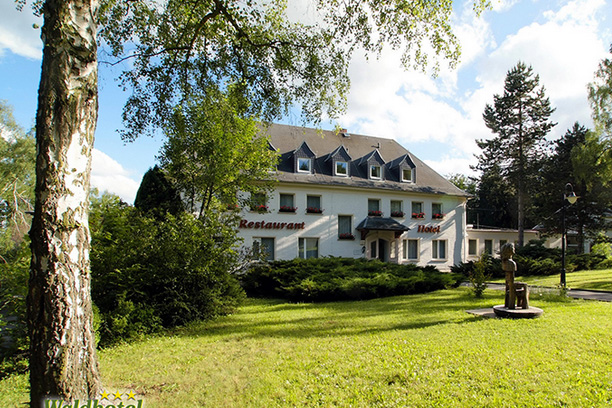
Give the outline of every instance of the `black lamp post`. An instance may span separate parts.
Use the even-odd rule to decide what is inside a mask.
[[[565,259],[566,249],[566,240],[567,236],[566,225],[566,212],[567,204],[571,205],[575,203],[578,198],[575,194],[573,190],[573,186],[568,182],[565,187],[564,199],[563,203],[562,214],[562,264],[560,280],[560,284],[562,288],[566,288],[566,263]]]

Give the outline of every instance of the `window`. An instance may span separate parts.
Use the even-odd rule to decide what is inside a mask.
[[[488,255],[492,255],[493,251],[493,241],[490,239],[486,239],[484,242],[484,247],[485,245],[484,252]]]
[[[379,165],[371,165],[370,168],[370,178],[373,179],[381,179],[381,166]]]
[[[402,253],[403,259],[412,260],[418,260],[419,256],[418,243],[419,245],[418,239],[403,239],[403,249]]]
[[[446,251],[446,240],[432,240],[432,258],[435,259],[446,259],[447,256]]]
[[[352,216],[348,215],[338,215],[338,237],[341,239],[354,239],[354,235],[352,233]]]
[[[403,217],[404,213],[402,207],[402,201],[400,200],[391,200],[390,203],[391,216],[394,217]]]
[[[405,182],[412,182],[413,180],[413,173],[411,168],[403,168],[402,171],[402,181]]]
[[[267,198],[266,194],[262,193],[255,193],[251,195],[250,206],[251,211],[267,212],[268,209],[267,204]]]
[[[335,164],[335,175],[340,176],[347,176],[348,174],[348,163],[343,161],[336,161]]]
[[[318,258],[319,251],[318,250],[318,238],[299,238],[299,257],[305,259],[314,258]]]
[[[298,209],[294,206],[294,195],[292,194],[285,194],[281,193],[280,196],[280,204],[279,211],[282,212],[294,212]]]
[[[382,214],[380,210],[380,200],[376,199],[368,199],[368,215],[371,216],[381,216]]]
[[[468,255],[475,256],[477,255],[477,240],[475,239],[469,239],[468,244]]]
[[[306,207],[307,205],[306,211],[309,213],[322,213],[321,202],[321,196],[307,195]]]
[[[440,203],[432,203],[432,219],[442,219],[444,216],[442,209],[442,204]]]
[[[267,261],[274,261],[274,238],[254,238],[253,245],[253,252],[255,257],[263,259]]]
[[[311,171],[311,159],[307,158],[298,158],[298,172],[305,172],[310,173]]]
[[[421,202],[412,202],[412,218],[422,218],[424,217],[423,208],[423,203]]]
[[[377,241],[372,241],[370,244],[370,258],[372,259],[377,258]]]

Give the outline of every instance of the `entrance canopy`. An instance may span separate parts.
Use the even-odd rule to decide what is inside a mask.
[[[395,232],[395,237],[397,238],[404,232],[410,230],[410,228],[402,224],[391,218],[375,217],[367,217],[362,221],[360,222],[356,228],[361,234],[361,239],[364,240],[368,232],[373,231],[391,231]]]

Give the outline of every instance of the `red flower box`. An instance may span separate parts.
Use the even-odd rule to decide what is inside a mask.
[[[255,205],[251,207],[251,211],[263,213],[266,212],[268,212],[268,206],[264,205]]]
[[[322,214],[324,210],[320,208],[316,207],[307,207],[306,210],[307,213]]]

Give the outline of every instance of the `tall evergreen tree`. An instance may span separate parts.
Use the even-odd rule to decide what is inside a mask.
[[[478,140],[477,143],[484,153],[478,157],[480,163],[475,167],[485,173],[494,166],[499,166],[502,178],[516,190],[518,245],[523,246],[527,203],[530,192],[534,191],[536,186],[536,176],[545,153],[546,143],[544,138],[554,125],[549,119],[554,110],[545,94],[544,86],[540,86],[539,76],[533,72],[532,67],[520,62],[508,72],[505,81],[503,94],[494,96],[494,105],[486,105],[483,117],[486,125],[496,136],[488,140]]]
[[[175,215],[184,210],[184,207],[179,193],[162,169],[157,165],[145,172],[135,198],[134,206],[139,209],[146,212],[157,212],[161,214],[169,213]]]

